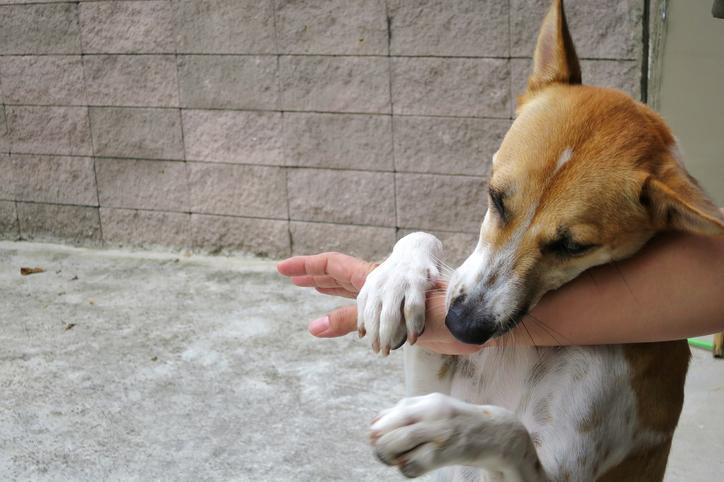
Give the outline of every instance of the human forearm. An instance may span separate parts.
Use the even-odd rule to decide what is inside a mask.
[[[554,292],[548,293],[511,333],[490,343],[522,344],[544,346],[650,342],[685,338],[724,330],[724,237],[704,237],[675,233],[670,233],[654,239],[637,255],[630,259],[593,268]],[[445,306],[437,296],[428,299],[428,323],[424,342],[437,343],[449,339],[449,332],[444,328]]]
[[[518,340],[525,338],[521,332],[528,328],[536,345],[573,344],[595,344],[645,342],[685,338],[705,334],[724,329],[724,237],[711,238],[672,233],[657,238],[631,259],[594,268],[560,289],[545,296],[525,320],[525,325],[518,328]]]

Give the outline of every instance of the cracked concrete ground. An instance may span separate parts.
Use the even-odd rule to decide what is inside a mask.
[[[380,409],[388,407],[402,396],[401,359],[394,355],[384,360],[374,357],[356,336],[334,340],[315,340],[305,332],[306,322],[340,302],[293,286],[275,274],[273,263],[249,258],[205,257],[163,253],[98,250],[40,244],[0,242],[0,480],[165,480],[344,481],[403,480],[400,475],[375,461],[366,442],[367,423]],[[707,353],[696,350],[688,382],[686,405],[671,457],[667,481],[705,481],[724,473],[724,362],[714,362]],[[44,273],[21,277],[19,267],[43,267]]]

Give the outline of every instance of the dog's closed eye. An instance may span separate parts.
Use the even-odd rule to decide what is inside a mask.
[[[577,242],[571,238],[570,234],[565,233],[554,240],[543,245],[542,252],[549,252],[563,258],[581,256],[591,251],[597,247],[597,245],[588,243],[581,243]]]
[[[504,193],[503,191],[492,186],[489,186],[489,195],[491,204],[494,208],[503,223],[507,222],[508,217],[508,213],[506,211],[504,201]]]

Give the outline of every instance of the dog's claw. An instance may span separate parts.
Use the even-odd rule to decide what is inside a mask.
[[[418,332],[413,331],[408,334],[407,339],[407,341],[411,344],[409,345],[414,345],[418,340],[420,336],[424,333],[425,327],[423,326],[421,330]]]
[[[396,350],[403,346],[404,344],[408,339],[408,337],[406,333],[401,339],[399,343],[394,347],[393,346],[392,350]]]

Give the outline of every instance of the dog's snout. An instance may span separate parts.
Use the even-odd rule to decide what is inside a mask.
[[[483,344],[497,332],[496,324],[492,318],[486,314],[480,305],[469,301],[464,295],[456,297],[452,300],[446,316],[445,324],[456,339],[464,343],[473,344]]]

